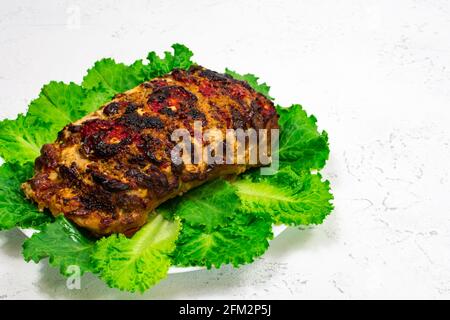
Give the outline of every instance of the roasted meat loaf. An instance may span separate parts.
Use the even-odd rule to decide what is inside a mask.
[[[119,233],[131,235],[146,223],[149,214],[161,203],[209,180],[221,176],[236,175],[246,170],[250,164],[181,164],[173,162],[171,151],[176,143],[170,139],[174,130],[182,128],[193,134],[194,121],[199,121],[204,130],[214,128],[224,132],[228,129],[237,128],[271,129],[278,127],[278,116],[272,102],[252,89],[247,83],[195,65],[187,70],[175,70],[168,75],[145,82],[135,88],[115,96],[113,100],[87,116],[66,126],[59,134],[55,143],[47,144],[42,147],[41,154],[35,161],[35,176],[22,185],[26,196],[36,202],[41,210],[48,209],[54,215],[64,214],[67,218],[97,236]]]

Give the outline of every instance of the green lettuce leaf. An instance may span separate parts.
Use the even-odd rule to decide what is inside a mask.
[[[209,229],[226,224],[228,219],[233,215],[240,203],[239,198],[234,187],[233,188],[229,182],[219,179],[206,184],[187,193],[181,197],[177,198],[178,202],[175,208],[174,208],[176,215],[194,225],[202,225]]]
[[[279,151],[278,149],[280,162],[295,163],[296,167],[307,169],[322,169],[329,156],[328,136],[325,131],[319,132],[316,123],[317,119],[313,116],[308,116],[300,105],[293,105],[289,108],[277,107],[277,111],[280,116],[279,121],[280,130]]]
[[[46,122],[51,124],[54,129],[52,133],[55,135],[59,131],[67,124],[77,121],[92,110],[89,106],[85,106],[84,102],[86,97],[86,91],[80,86],[73,83],[65,84],[66,83],[52,81],[41,89],[39,97],[31,102],[27,115],[27,117],[32,116],[42,119]]]
[[[35,205],[26,199],[20,188],[21,183],[30,178],[33,174],[33,167],[32,163],[27,163],[23,165],[20,165],[16,163],[5,163],[0,168],[0,230],[10,229],[17,226],[25,228],[33,228],[43,224],[52,220],[50,216],[39,211]]]
[[[248,73],[243,75],[239,74],[238,73],[227,68],[226,67],[225,72],[225,73],[233,77],[234,79],[239,80],[245,81],[256,91],[264,95],[268,98],[272,100],[274,99],[269,95],[270,87],[265,83],[259,83],[259,77],[256,76]]]
[[[194,266],[219,267],[223,264],[232,264],[236,266],[253,261],[255,257],[262,255],[268,247],[268,241],[272,236],[272,222],[269,215],[262,213],[255,214],[241,211],[239,198],[233,185],[226,181],[219,179],[199,187],[174,200],[163,206],[163,211],[171,210],[173,215],[182,218],[183,228],[177,243],[177,247],[173,256],[176,264],[182,266]]]
[[[43,144],[47,143],[54,140],[56,136],[53,131],[48,129],[51,125],[35,117],[25,116],[21,114],[14,120],[6,119],[0,122],[0,155],[5,161],[9,161],[21,163],[32,161],[40,154],[40,150]]]
[[[0,122],[0,156],[6,161],[13,161],[21,163],[32,161],[40,154],[40,150],[43,144],[53,142],[56,138],[58,133],[64,126],[81,118],[90,112],[95,110],[110,99],[111,97],[105,89],[100,87],[93,91],[88,91],[73,83],[67,84],[60,82],[51,82],[43,87],[38,98],[32,101],[26,116],[20,114],[16,120],[4,120]]]
[[[55,222],[45,225],[40,232],[34,234],[31,238],[26,240],[23,245],[23,256],[27,262],[32,260],[36,263],[45,258],[49,257],[49,264],[60,269],[61,273],[66,276],[70,276],[73,271],[68,267],[75,266],[79,266],[81,274],[93,271],[90,259],[94,244],[95,243],[86,237],[74,226],[61,215],[56,218]]]
[[[92,262],[100,277],[111,287],[132,292],[143,292],[161,280],[166,277],[169,268],[171,264],[171,260],[169,256],[175,248],[175,243],[180,231],[181,225],[178,220],[173,221],[165,220],[160,214],[152,216],[146,225],[131,238],[128,238],[121,234],[115,234],[97,241],[92,256]]]
[[[173,255],[174,263],[179,266],[206,266],[208,269],[212,267],[218,268],[224,264],[231,264],[236,267],[240,265],[253,262],[255,258],[261,256],[267,249],[269,245],[268,240],[273,237],[272,230],[272,221],[268,215],[245,213],[241,211],[236,211],[226,225],[213,228],[209,228],[205,226],[192,225],[185,221],[183,224],[183,229],[177,242],[177,246]],[[206,216],[209,212],[202,212]]]
[[[242,202],[242,211],[255,214],[262,213],[270,213],[275,223],[279,224],[294,225],[299,225],[320,224],[331,211],[334,208],[330,202],[333,198],[328,181],[322,181],[320,174],[312,174],[307,171],[297,171],[288,166],[282,168],[274,175],[265,175],[247,174],[233,184],[237,189],[238,194]]]
[[[106,89],[107,92],[111,95],[129,90],[143,82],[145,78],[143,70],[143,66],[141,61],[136,62],[132,65],[128,66],[122,63],[116,63],[112,58],[107,58],[96,62],[93,67],[89,69],[86,75],[83,79],[82,86],[87,89],[93,89],[100,86]]]
[[[164,75],[170,72],[176,68],[187,70],[193,63],[191,60],[193,53],[185,46],[181,44],[175,44],[171,46],[173,47],[174,53],[166,52],[164,54],[164,58],[160,58],[155,52],[150,52],[147,57],[149,63],[144,68],[147,80]]]
[[[175,53],[165,52],[164,58],[159,58],[155,52],[148,53],[148,64],[145,64],[142,60],[138,60],[129,66],[122,63],[118,63],[109,58],[98,61],[94,65],[83,79],[82,86],[88,89],[94,89],[100,86],[104,88],[111,96],[117,93],[123,92],[132,88],[147,80],[167,74],[176,68],[187,69],[192,65],[191,58],[193,54],[185,45],[175,44],[172,47]]]
[[[88,114],[97,110],[102,106],[112,100],[113,96],[107,88],[100,84],[92,90],[85,90],[85,96],[83,102],[83,109],[85,110],[84,115]]]

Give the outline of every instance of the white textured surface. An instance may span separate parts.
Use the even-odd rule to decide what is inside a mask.
[[[218,270],[172,275],[145,295],[131,295],[108,289],[92,276],[83,277],[81,290],[67,290],[63,278],[46,264],[26,264],[19,254],[24,236],[18,231],[0,232],[0,298],[283,298],[450,298],[450,192],[449,188],[450,58],[450,1],[255,1],[115,1],[5,1],[0,8],[0,118],[14,116],[25,109],[29,101],[37,96],[41,85],[51,80],[80,81],[85,71],[96,59],[110,55],[125,63],[145,56],[148,50],[164,51],[174,42],[186,43],[195,53],[195,61],[216,70],[223,70],[226,66],[242,72],[253,72],[272,85],[272,93],[280,104],[300,103],[318,117],[320,126],[329,132],[332,154],[323,175],[331,180],[336,200],[334,213],[319,227],[304,230],[290,229],[273,242],[267,254],[255,263],[236,270],[228,267]],[[75,25],[80,12],[79,28]]]

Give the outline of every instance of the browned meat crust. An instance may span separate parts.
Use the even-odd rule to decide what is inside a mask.
[[[186,128],[193,135],[193,125],[195,120],[201,121],[203,129],[217,128],[223,132],[230,128],[277,128],[278,117],[272,102],[250,88],[247,83],[233,79],[228,76],[196,66],[187,71],[175,70],[166,76],[146,82],[131,90],[116,96],[112,101],[93,113],[74,123],[67,125],[60,133],[56,143],[44,145],[35,163],[35,176],[22,186],[26,196],[38,203],[40,209],[48,208],[55,216],[61,213],[76,224],[89,230],[96,236],[117,233],[134,234],[147,220],[148,214],[164,201],[218,176],[235,175],[247,170],[248,165],[206,165],[202,163],[195,165],[176,165],[171,161],[170,150],[175,146],[169,137],[176,128]]]

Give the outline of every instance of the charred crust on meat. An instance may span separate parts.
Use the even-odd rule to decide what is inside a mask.
[[[135,210],[139,210],[145,209],[145,204],[143,200],[135,195],[124,194],[119,197],[117,197],[115,205],[123,210],[125,213],[134,211]]]
[[[260,112],[261,107],[259,103],[255,100],[253,100],[250,105],[251,107],[251,112],[256,113]]]
[[[236,108],[232,107],[231,112],[232,119],[233,129],[237,129],[240,128],[245,129],[246,127],[246,122],[243,116],[240,111]]]
[[[112,192],[116,192],[125,191],[129,189],[129,185],[119,180],[112,178],[110,178],[96,171],[92,171],[91,174],[92,178],[94,182],[102,187],[107,191]]]
[[[160,197],[166,194],[170,191],[170,188],[168,180],[165,174],[159,170],[156,166],[151,166],[146,172],[146,174],[150,176],[151,181],[152,185],[152,192],[158,197]]]
[[[138,107],[136,104],[132,103],[130,103],[126,108],[124,113],[127,114],[135,113],[137,111]]]
[[[49,179],[49,175],[45,171],[43,172],[37,173],[33,178],[29,180],[30,185],[32,189],[33,190],[39,193],[43,191],[45,191],[53,186],[53,182]]]
[[[163,79],[153,79],[153,80],[145,82],[141,84],[142,87],[148,89],[155,89],[160,87],[165,86],[167,85],[167,81]]]
[[[153,88],[152,84],[149,82],[145,82],[140,85],[142,88],[149,89]]]
[[[64,180],[67,181],[70,186],[77,185],[79,185],[79,174],[76,163],[73,162],[70,166],[71,167],[68,167],[64,165],[60,165],[58,169],[60,177]]]
[[[177,160],[176,163],[172,161],[171,162],[171,172],[177,177],[182,175],[183,170],[185,166],[183,162],[181,161],[181,157],[178,162]]]
[[[206,69],[199,65],[191,65],[188,70],[187,72],[190,74],[193,74],[197,72],[198,71],[204,70]]]
[[[158,197],[162,196],[166,194],[171,190],[168,180],[166,175],[162,172],[155,166],[152,166],[144,172],[136,169],[131,169],[126,172],[126,176],[130,179],[139,187],[148,189]]]
[[[187,113],[188,116],[195,120],[205,120],[206,118],[205,114],[201,112],[201,111],[196,108],[191,108]]]
[[[148,160],[146,156],[143,154],[140,154],[136,155],[131,155],[127,160],[128,163],[134,165],[138,165],[143,167],[147,165],[148,164]]]
[[[120,109],[120,104],[116,102],[111,102],[113,103],[110,103],[106,106],[104,107],[103,112],[106,116],[112,116],[118,113]]]
[[[151,109],[155,112],[160,112],[163,108],[167,115],[167,111],[165,108],[172,109],[177,113],[178,110],[182,110],[189,109],[195,106],[198,99],[196,95],[181,86],[171,85],[173,86],[168,85],[155,89],[148,97],[147,102]]]
[[[87,210],[97,210],[111,213],[113,216],[115,212],[115,207],[112,201],[112,193],[99,189],[95,189],[87,192],[80,196],[80,201]]]
[[[174,69],[171,74],[172,78],[177,81],[183,83],[190,83],[198,85],[200,83],[200,79],[193,74],[195,73],[192,72],[180,69]]]
[[[127,137],[118,143],[110,144],[104,141],[106,134],[103,132],[98,132],[93,134],[90,138],[85,140],[83,146],[82,144],[81,150],[84,154],[88,156],[92,153],[95,157],[102,158],[109,158],[114,156],[118,154],[123,148],[125,146],[131,143],[131,138]]]
[[[164,128],[164,124],[159,117],[151,116],[142,116],[135,112],[130,113],[126,113],[119,119],[119,123],[120,123],[136,131],[151,128],[160,129]]]
[[[95,155],[101,158],[108,158],[113,156],[120,152],[124,146],[129,144],[131,139],[127,137],[119,143],[113,144],[109,144],[101,140],[96,144],[94,144],[94,149],[93,147],[94,153]]]
[[[161,108],[159,112],[162,114],[166,115],[170,117],[174,117],[176,114],[177,113],[173,110],[167,107],[162,107],[164,108]]]
[[[142,143],[138,146],[147,157],[150,161],[156,164],[160,164],[163,162],[166,155],[166,150],[164,150],[164,145],[162,141],[161,140],[150,135],[142,135],[141,137],[142,139]]]
[[[143,173],[139,170],[134,168],[128,170],[125,174],[127,178],[131,179],[138,187],[149,189],[153,187],[152,180],[150,176]]]
[[[75,125],[71,124],[67,126],[67,130],[72,133],[79,133],[81,130],[82,126],[80,125]]]
[[[171,73],[171,75],[173,78],[174,79],[181,82],[185,82],[187,79],[187,73],[182,70],[178,69],[174,69]]]
[[[35,161],[35,168],[38,170],[45,168],[55,169],[58,165],[58,157],[59,159],[58,153],[54,145],[50,144],[45,144],[41,149],[41,154]]]
[[[57,135],[57,141],[62,141],[64,139],[65,133],[65,128],[64,128],[58,132]]]
[[[254,129],[260,129],[264,127],[264,118],[260,111],[261,111],[261,105],[255,100],[253,100],[250,105],[250,121]]]
[[[232,78],[234,82],[239,84],[243,86],[243,87],[249,91],[253,91],[253,89],[247,82],[239,80],[237,80],[233,78]]]
[[[124,147],[132,142],[132,138],[126,128],[126,127],[119,123],[113,121],[94,119],[96,120],[89,120],[83,123],[83,127],[81,133],[82,143],[80,149],[81,153],[89,157],[93,156],[99,158],[109,158],[118,154]]]
[[[212,81],[227,82],[231,80],[233,80],[233,78],[226,74],[222,74],[211,70],[205,69],[199,72],[199,74],[200,76]]]

